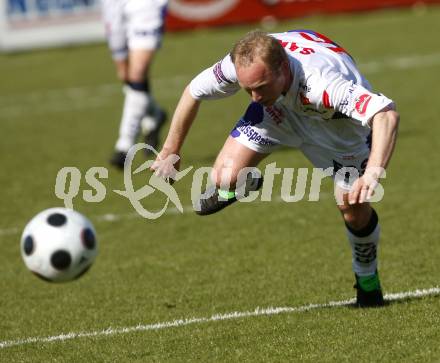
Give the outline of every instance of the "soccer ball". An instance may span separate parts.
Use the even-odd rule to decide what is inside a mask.
[[[21,253],[25,264],[29,270],[42,279],[52,282],[63,282],[76,279],[84,274],[91,266],[97,256],[97,241],[94,227],[86,217],[76,211],[64,208],[51,208],[41,212],[31,219],[24,229],[21,239]]]

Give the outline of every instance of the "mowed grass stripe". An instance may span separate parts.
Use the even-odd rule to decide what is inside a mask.
[[[129,220],[143,218],[138,212],[136,212],[133,207],[133,212],[121,213],[108,213],[97,215],[92,215],[91,218],[93,221],[102,222],[106,222],[110,223],[117,222],[123,220]],[[170,207],[166,209],[163,215],[158,218],[169,215],[176,215],[190,213],[195,213],[193,205],[183,205],[182,207],[183,211],[181,212],[175,207]],[[19,227],[6,227],[4,228],[0,228],[0,236],[6,236],[17,235],[23,232]],[[287,202],[281,197],[275,197],[268,203],[295,203],[293,202]],[[332,193],[323,192],[319,193],[320,200],[325,199],[332,197]],[[240,203],[259,203],[258,197],[257,200],[248,202],[244,201],[237,201]],[[60,206],[58,207],[63,207],[61,200],[60,201]],[[305,200],[306,196],[304,196],[301,200]]]

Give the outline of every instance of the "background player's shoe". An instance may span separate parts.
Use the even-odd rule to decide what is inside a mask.
[[[194,208],[197,215],[208,215],[216,213],[238,200],[235,192],[223,191],[214,186],[211,186],[200,196]],[[263,177],[262,176],[258,177],[253,177],[248,180],[244,197],[246,197],[250,191],[255,191],[261,188],[263,184]]]
[[[160,131],[167,119],[167,115],[165,111],[160,108],[154,118],[155,122],[148,122],[147,118],[144,119],[142,128],[143,128],[145,134],[144,139],[144,143],[149,145],[158,151],[160,140]],[[151,151],[146,149],[148,155]]]
[[[110,160],[110,164],[122,170],[124,169],[124,165],[127,154],[126,152],[118,151],[116,150],[112,156]]]
[[[368,307],[379,307],[385,305],[381,288],[379,278],[377,271],[374,275],[364,276],[359,276],[355,274],[356,282],[354,286],[357,291],[356,306],[361,308]]]

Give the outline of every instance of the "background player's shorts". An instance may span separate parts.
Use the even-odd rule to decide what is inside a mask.
[[[118,60],[126,59],[129,50],[137,49],[154,50],[160,47],[164,29],[164,24],[167,0],[103,0],[103,17],[105,25],[108,44],[111,51],[113,59]]]
[[[234,138],[243,145],[259,153],[270,153],[280,146],[286,146],[299,148],[306,157],[312,162],[313,166],[325,170],[332,167],[333,173],[330,173],[338,186],[345,190],[349,190],[355,179],[365,171],[366,166],[370,152],[370,147],[368,142],[359,142],[356,147],[348,148],[342,151],[336,151],[305,140],[296,132],[293,124],[282,119],[280,115],[275,114],[276,110],[269,108],[265,108],[256,103],[251,103],[248,108],[245,114],[236,125],[230,134]]]

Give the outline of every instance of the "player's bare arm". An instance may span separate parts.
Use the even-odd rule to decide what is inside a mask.
[[[349,199],[349,204],[363,203],[372,197],[375,188],[381,175],[381,171],[387,167],[391,158],[396,142],[399,122],[400,118],[399,114],[390,107],[387,108],[375,114],[370,123],[372,130],[372,147],[371,152],[364,175],[355,182],[350,192]]]
[[[181,97],[174,113],[169,131],[163,147],[151,168],[155,173],[157,175],[165,178],[172,177],[175,170],[178,170],[179,164],[178,160],[174,165],[164,161],[173,159],[168,157],[174,154],[174,155],[178,155],[188,132],[197,114],[201,101],[194,99],[190,93],[188,85],[184,91]]]

